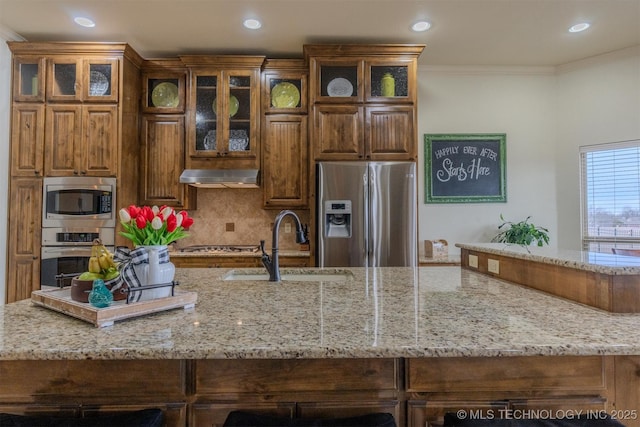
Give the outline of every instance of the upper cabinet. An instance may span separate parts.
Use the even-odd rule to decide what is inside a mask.
[[[74,56],[62,55],[48,58],[47,65],[46,101],[51,102],[76,102],[80,101],[97,102],[108,102],[113,103],[118,101],[118,59],[109,57],[81,58]]]
[[[43,56],[31,55],[14,55],[13,60],[13,102],[44,102],[44,88],[46,61]]]
[[[265,58],[261,56],[210,56],[188,55],[180,58],[189,70],[190,84],[187,113],[187,149],[186,168],[191,169],[224,168],[239,168],[254,169],[259,167],[260,149],[259,129],[260,105],[260,70]]]
[[[143,62],[142,85],[142,113],[167,114],[180,114],[185,112],[186,98],[186,80],[187,72],[180,60],[147,60]]]
[[[180,175],[184,169],[185,159],[185,122],[187,71],[184,65],[179,59],[163,59],[145,60],[142,67],[142,102],[140,165],[139,204],[158,205],[167,205],[179,209],[195,209],[197,198],[195,188],[179,182]]]
[[[417,160],[417,135],[416,131],[417,111],[417,60],[425,45],[304,45],[304,52],[310,68],[310,101],[313,118],[313,127],[311,132],[314,160]]]
[[[262,77],[262,130],[261,134],[262,144],[262,160],[261,167],[262,173],[263,203],[265,208],[308,208],[308,180],[309,176],[308,161],[307,85],[308,69],[303,60],[274,59],[265,61]]]

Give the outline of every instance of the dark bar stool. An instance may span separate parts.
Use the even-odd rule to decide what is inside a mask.
[[[604,412],[591,411],[587,414],[580,414],[574,413],[573,416],[562,418],[552,418],[553,412],[548,413],[551,417],[543,419],[526,419],[526,417],[483,419],[460,418],[454,413],[449,413],[445,414],[443,427],[625,427],[622,423],[612,418]],[[522,411],[526,413],[527,409]]]
[[[375,413],[352,417],[342,418],[323,419],[278,417],[241,411],[233,411],[228,416],[222,427],[397,427],[394,419],[392,415],[387,413]]]

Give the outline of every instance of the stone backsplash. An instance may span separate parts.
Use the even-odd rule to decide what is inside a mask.
[[[198,188],[197,209],[189,211],[189,215],[196,221],[189,231],[190,236],[177,242],[179,247],[204,244],[225,245],[257,245],[262,240],[266,240],[266,248],[271,248],[272,234],[272,225],[275,218],[282,209],[262,209],[262,189],[214,189]],[[295,242],[295,231],[294,220],[288,216],[281,224],[280,230],[279,249],[296,250],[301,247]],[[294,210],[304,224],[309,224],[309,210]],[[291,225],[291,233],[285,233],[285,225],[288,221]]]

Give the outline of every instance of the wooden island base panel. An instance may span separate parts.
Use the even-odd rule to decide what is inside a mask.
[[[265,268],[177,268],[175,280],[180,282],[180,291],[197,293],[197,302],[192,309],[177,308],[115,322],[113,326],[98,328],[87,322],[25,300],[0,306],[0,413],[78,417],[91,417],[160,407],[170,427],[221,426],[233,410],[290,418],[345,418],[377,413],[391,413],[399,427],[442,426],[445,414],[459,411],[475,418],[523,417],[546,418],[605,412],[620,419],[626,427],[640,427],[640,315],[609,313],[459,267],[432,267],[349,268],[349,275],[327,274],[328,269],[306,268],[297,271],[319,277],[273,283],[257,278]],[[256,279],[228,280],[231,270]]]
[[[324,418],[347,417],[379,412],[392,414],[398,426],[442,426],[444,413],[451,412],[481,419],[519,417],[556,418],[581,414],[596,416],[603,410],[629,427],[638,426],[637,414],[639,357],[610,356],[566,357],[534,357],[488,358],[309,359],[297,360],[142,360],[0,361],[0,413],[89,417],[157,407],[163,410],[167,426],[221,426],[231,411],[238,410],[283,417]]]
[[[461,267],[497,278],[522,285],[577,302],[614,313],[640,313],[640,257],[636,257],[581,251],[558,251],[553,249],[500,244],[457,244],[461,249]]]

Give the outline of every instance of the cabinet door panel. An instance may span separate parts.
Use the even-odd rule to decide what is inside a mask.
[[[191,194],[191,187],[179,183],[179,178],[184,168],[184,118],[180,116],[144,116],[142,120],[142,162],[141,203],[152,205],[167,205],[184,208],[195,199],[195,194]]]
[[[31,291],[39,289],[40,277],[41,223],[42,201],[42,180],[38,178],[25,179],[21,178],[14,178],[10,185],[10,200],[19,200],[21,203],[10,203],[9,216],[8,265],[12,267],[8,269],[7,292],[7,303],[31,297]]]
[[[416,141],[414,141],[414,111],[413,107],[407,106],[400,106],[396,107],[386,106],[378,107],[366,107],[367,130],[368,130],[366,145],[367,157],[373,160],[413,160],[416,156]]]
[[[278,115],[265,117],[265,130],[263,138],[263,165],[264,203],[265,207],[307,207],[307,185],[308,169],[307,160],[308,156],[307,135],[307,116]]]
[[[79,171],[76,160],[80,156],[81,150],[80,146],[81,142],[81,107],[74,105],[51,105],[46,107],[45,132],[45,175],[50,176],[62,176],[77,175]]]
[[[315,105],[314,110],[315,128],[313,133],[314,139],[315,160],[355,160],[362,159],[364,155],[363,116],[363,107],[354,105],[335,106],[327,105]]]
[[[50,102],[81,101],[82,89],[81,85],[82,79],[82,60],[78,58],[69,56],[56,56],[48,60],[47,70],[46,95],[46,100]]]
[[[84,175],[101,176],[115,176],[117,165],[117,131],[118,127],[117,120],[117,106],[113,105],[105,106],[84,106],[82,123],[83,135],[80,174]]]
[[[11,155],[11,172],[12,176],[37,176],[42,175],[43,167],[44,135],[44,122],[45,112],[44,105],[40,104],[21,104],[14,106],[12,114]]]

